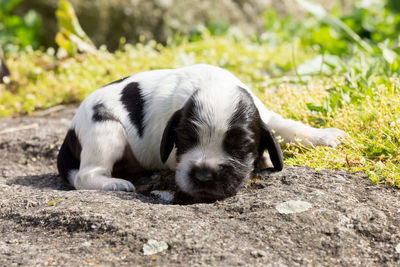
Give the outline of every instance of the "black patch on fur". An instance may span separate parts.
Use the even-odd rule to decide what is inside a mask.
[[[236,107],[235,112],[232,116],[229,122],[229,128],[225,134],[223,146],[225,151],[235,159],[244,160],[250,153],[254,157],[257,152],[258,143],[260,138],[259,122],[261,121],[258,111],[255,106],[251,97],[245,89],[239,88],[242,92],[242,96]]]
[[[199,114],[195,111],[201,109],[200,105],[193,100],[197,94],[197,90],[187,101],[184,106],[182,110],[182,116],[180,122],[175,130],[177,135],[177,155],[178,157],[184,153],[198,144],[200,139],[196,126],[195,127],[194,122],[199,122]]]
[[[128,112],[131,123],[136,126],[139,137],[142,137],[144,132],[144,109],[145,101],[142,94],[138,82],[133,82],[126,85],[121,94],[121,101]]]
[[[198,133],[194,124],[193,123],[194,121],[198,121],[198,115],[195,114],[196,106],[194,99],[197,93],[197,90],[187,101],[182,109],[179,110],[174,113],[169,120],[164,130],[161,142],[160,150],[161,156],[162,161],[165,162],[168,158],[175,144],[177,148],[177,159],[179,162],[179,156],[198,144],[199,142],[199,138]]]
[[[114,117],[114,115],[101,103],[99,103],[94,106],[93,107],[93,114],[92,119],[94,122],[113,121],[118,121],[118,119]]]
[[[80,161],[80,156],[82,148],[80,143],[77,137],[74,129],[70,129],[67,134],[61,147],[57,159],[57,166],[60,176],[67,181],[69,172],[72,170],[76,170],[79,169]]]
[[[231,128],[226,132],[224,141],[223,146],[225,151],[230,155],[235,158],[239,159],[243,159],[250,153],[255,153],[256,148],[257,144],[254,138],[256,134],[248,129],[249,128],[236,126]]]
[[[169,156],[177,140],[176,128],[178,124],[181,119],[182,113],[182,109],[180,109],[175,112],[168,121],[163,133],[160,146],[160,156],[163,163],[165,163]]]
[[[106,85],[107,86],[120,83],[124,81],[126,79],[130,77],[131,76],[127,76],[127,77],[122,78],[118,80],[112,82]]]
[[[269,152],[271,160],[274,166],[270,171],[280,171],[283,167],[283,156],[280,146],[269,127],[261,120],[259,113],[249,93],[244,88],[238,88],[242,93],[242,97],[238,104],[234,113],[230,121],[230,128],[225,135],[224,144],[224,150],[234,158],[240,159],[244,159],[249,153],[253,153],[257,160],[262,157],[263,152],[267,149]]]

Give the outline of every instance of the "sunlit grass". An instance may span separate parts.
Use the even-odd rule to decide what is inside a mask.
[[[290,165],[308,166],[317,169],[341,169],[353,172],[365,171],[373,182],[388,183],[400,187],[400,96],[397,89],[400,85],[400,78],[391,78],[390,83],[380,84],[376,90],[374,99],[368,96],[357,104],[350,104],[336,110],[334,114],[324,114],[308,110],[306,103],[313,102],[320,102],[326,93],[326,89],[336,84],[335,79],[312,79],[304,86],[281,85],[276,93],[269,93],[259,94],[268,107],[288,118],[296,119],[318,127],[336,127],[346,131],[350,136],[336,149],[325,147],[315,147],[311,149],[295,145],[285,146],[285,164]],[[370,79],[377,79],[375,76]]]
[[[88,94],[103,85],[131,74],[152,69],[167,68],[174,68],[197,63],[206,63],[220,66],[232,70],[245,82],[262,82],[268,75],[269,70],[281,73],[290,69],[291,65],[291,55],[287,52],[293,45],[283,45],[278,50],[266,44],[260,44],[248,41],[237,42],[232,38],[204,36],[204,39],[193,43],[183,42],[178,45],[163,46],[152,41],[145,45],[140,43],[134,46],[126,45],[122,51],[118,51],[113,54],[106,51],[99,51],[96,55],[88,54],[80,55],[73,57],[57,59],[53,49],[46,51],[33,51],[23,52],[17,55],[10,55],[7,62],[12,74],[10,78],[11,83],[7,85],[0,85],[0,116],[5,116],[26,113],[30,114],[37,109],[46,108],[63,103],[78,102],[85,98]],[[296,57],[301,61],[312,56],[305,49]]]

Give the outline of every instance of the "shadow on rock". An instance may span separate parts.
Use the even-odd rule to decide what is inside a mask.
[[[106,191],[96,190],[96,194],[101,193],[115,196],[123,200],[134,200],[136,199],[144,203],[159,204],[171,204],[173,199],[166,199],[156,193],[163,192],[168,193],[173,197],[175,190],[175,184],[173,180],[173,173],[159,172],[155,172],[153,173],[146,173],[142,174],[135,179],[126,179],[134,183],[136,190],[136,194],[131,192],[113,191]],[[10,186],[13,185],[20,185],[37,189],[49,189],[61,191],[71,191],[76,190],[56,173],[47,173],[49,174],[23,176],[7,179],[6,184]]]
[[[16,177],[16,178],[7,179],[6,184],[9,185],[19,185],[36,188],[43,189],[48,188],[46,189],[63,190],[61,191],[73,190],[74,188],[65,182],[58,174],[54,173],[47,173],[49,174],[37,175],[32,175]]]

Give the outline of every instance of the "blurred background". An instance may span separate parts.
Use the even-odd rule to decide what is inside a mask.
[[[202,26],[212,29],[216,33],[222,33],[230,27],[235,27],[249,34],[259,34],[265,31],[265,23],[262,16],[266,9],[272,8],[277,11],[280,16],[294,15],[299,19],[304,18],[304,10],[290,0],[277,1],[267,0],[223,0],[219,1],[209,0],[196,1],[192,0],[185,1],[173,0],[100,0],[96,1],[84,0],[70,0],[71,4],[75,10],[83,29],[97,46],[104,44],[111,50],[117,49],[121,36],[125,37],[128,42],[137,42],[141,36],[164,43],[177,33],[187,35],[192,34]],[[1,0],[14,7],[12,13],[24,18],[24,22],[36,32],[32,43],[36,48],[38,45],[55,46],[54,37],[58,30],[55,13],[58,6],[58,0],[31,0],[27,1],[15,0]],[[318,0],[322,5],[330,11],[338,7],[343,14],[350,12],[355,0],[343,0],[339,2],[324,0]]]
[[[120,38],[124,37],[128,43],[134,43],[139,41],[141,37],[146,39],[164,43],[178,34],[190,36],[196,35],[204,27],[210,30],[211,34],[223,34],[233,28],[244,33],[249,36],[261,34],[288,16],[297,21],[301,21],[306,17],[307,11],[299,2],[292,0],[273,1],[269,0],[203,0],[199,1],[191,0],[186,1],[172,0],[70,0],[83,29],[96,46],[105,45],[111,52],[119,48]],[[48,47],[56,47],[55,37],[59,29],[56,16],[58,5],[58,0],[1,0],[0,15],[0,42],[3,47],[8,43],[24,46],[31,45],[35,50],[41,46]],[[391,13],[396,13],[400,6],[400,1],[394,0],[315,0],[314,3],[319,3],[329,12],[342,19],[349,26],[362,37],[373,38],[375,34],[389,34],[380,38],[390,37],[390,29],[382,29],[388,25]],[[392,31],[398,30],[398,19],[393,26]],[[272,10],[276,13],[273,18],[267,16]],[[278,20],[272,24],[271,19]]]

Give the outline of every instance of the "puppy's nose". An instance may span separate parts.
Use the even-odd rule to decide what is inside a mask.
[[[203,168],[195,170],[194,175],[194,179],[200,182],[207,182],[212,181],[214,176],[212,171],[208,169],[201,169]]]

